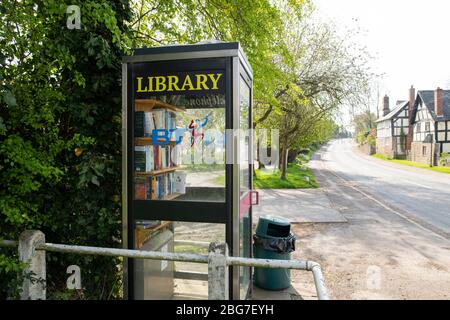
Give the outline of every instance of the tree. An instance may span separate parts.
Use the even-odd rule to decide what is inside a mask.
[[[376,126],[375,120],[376,118],[375,114],[374,114],[370,112],[364,112],[359,114],[358,114],[354,117],[353,122],[355,129],[355,135],[357,139],[360,144],[364,143],[366,139],[369,134]]]
[[[120,246],[120,168],[121,90],[120,86],[121,56],[129,47],[128,30],[124,23],[131,17],[127,1],[24,1],[5,1],[0,4],[0,42],[1,46],[0,69],[1,100],[0,117],[0,178],[2,185],[0,192],[0,236],[16,240],[25,229],[41,229],[49,242],[111,247]],[[47,254],[48,279],[47,286],[50,296],[65,289],[66,269],[70,264],[80,265],[82,272],[85,298],[110,298],[119,295],[120,279],[117,272],[118,259]],[[0,256],[0,294],[2,298],[16,294],[13,280],[20,269],[13,251],[10,255]],[[79,5],[81,10],[82,28],[70,30],[66,26],[66,9],[69,4]]]
[[[120,60],[122,55],[130,53],[131,47],[150,46],[173,43],[192,43],[211,38],[227,41],[240,41],[255,71],[254,95],[261,101],[273,101],[272,92],[285,81],[283,70],[274,61],[286,61],[289,57],[286,46],[282,41],[283,12],[269,0],[243,1],[213,0],[209,1],[189,0],[133,1],[53,0],[39,1],[24,0],[20,1],[4,1],[0,3],[0,162],[0,237],[16,239],[24,229],[42,229],[50,242],[110,247],[121,246],[121,205],[120,200],[121,174],[121,115]],[[118,259],[87,256],[82,257],[66,255],[48,254],[48,290],[51,297],[73,297],[64,293],[67,265],[75,263],[81,267],[84,287],[82,298],[107,298],[120,297],[119,287],[121,279]],[[0,297],[14,296],[21,267],[13,250],[0,257]],[[66,28],[67,5],[78,5],[81,10],[81,30]],[[295,14],[300,15],[305,1],[285,1]]]
[[[298,0],[292,1],[282,0],[274,2],[267,0],[244,1],[238,0],[211,0],[207,1],[193,0],[178,0],[148,1],[134,0],[132,5],[136,18],[131,25],[135,34],[133,43],[135,47],[150,46],[178,43],[196,43],[200,41],[213,39],[223,41],[239,41],[254,71],[254,97],[255,101],[266,103],[276,101],[272,93],[278,88],[286,84],[286,73],[281,67],[283,63],[287,64],[291,58],[288,47],[284,41],[284,29],[285,13],[283,8],[289,8],[290,14],[300,19],[309,6],[309,0]]]
[[[285,179],[288,152],[301,136],[312,132],[315,124],[325,119],[330,119],[344,103],[353,103],[362,99],[366,84],[372,76],[371,71],[366,67],[368,55],[364,48],[360,48],[352,43],[350,34],[339,35],[333,25],[317,21],[309,15],[299,20],[297,16],[289,14],[290,8],[285,8],[287,18],[284,27],[284,36],[286,47],[290,48],[290,59],[285,59],[288,63],[282,66],[288,80],[282,87],[278,87],[273,94],[277,102],[263,104],[257,112],[258,116],[257,124],[265,124],[270,116],[278,113],[279,119],[278,125],[280,129],[281,149],[280,165],[282,173],[280,178]]]

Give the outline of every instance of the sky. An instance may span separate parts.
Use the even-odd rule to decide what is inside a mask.
[[[384,75],[380,82],[380,95],[388,94],[391,102],[391,108],[395,100],[408,100],[408,92],[411,85],[420,90],[433,90],[439,87],[450,90],[450,0],[313,0],[317,9],[317,15],[325,21],[332,18],[339,27],[361,28],[363,32],[354,39],[358,44],[366,45],[370,53],[376,57],[370,64],[376,72]]]

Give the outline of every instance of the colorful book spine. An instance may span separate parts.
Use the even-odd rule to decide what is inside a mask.
[[[145,178],[141,179],[136,179],[135,184],[135,200],[144,200],[148,199],[147,195],[147,191],[146,180]]]
[[[143,130],[144,132],[144,136],[149,137],[153,136],[152,135],[152,133],[155,128],[153,113],[151,112],[145,112],[144,115],[144,121],[143,119],[144,126]]]

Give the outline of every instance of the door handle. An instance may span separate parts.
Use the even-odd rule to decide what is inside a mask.
[[[259,192],[257,191],[251,191],[252,201],[251,200],[253,206],[254,205],[259,205],[260,201],[260,199]],[[253,195],[257,196],[255,198],[256,198],[256,202],[253,202],[254,199]]]

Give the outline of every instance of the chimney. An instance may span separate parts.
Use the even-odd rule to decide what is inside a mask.
[[[389,97],[386,95],[385,94],[383,101],[383,116],[387,116],[385,115],[389,114],[390,110],[389,105]]]
[[[406,151],[411,151],[413,138],[413,113],[415,105],[416,95],[416,91],[413,85],[412,84],[409,90],[409,122],[408,133],[406,139]]]
[[[443,91],[442,89],[438,87],[435,91],[435,112],[436,116],[443,116]]]
[[[411,87],[409,90],[409,106],[410,114],[411,116],[414,107],[416,96],[415,88],[412,84]]]

